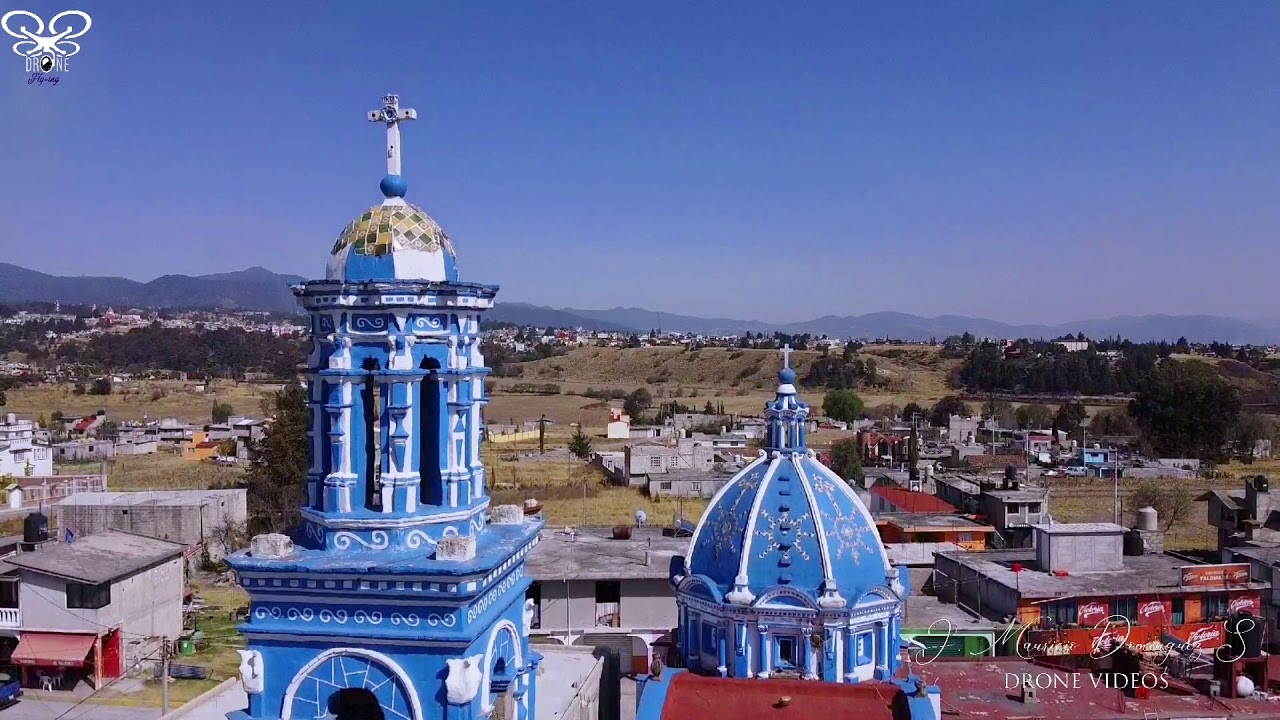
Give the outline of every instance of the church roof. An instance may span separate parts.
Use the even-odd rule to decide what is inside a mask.
[[[873,518],[850,486],[824,465],[805,447],[804,422],[807,407],[795,397],[794,372],[785,367],[779,374],[778,398],[767,406],[769,422],[765,452],[730,480],[713,498],[692,537],[687,572],[715,583],[728,602],[747,604],[773,588],[783,587],[799,591],[818,601],[852,605],[872,588],[887,585],[890,567]]]
[[[400,108],[398,95],[386,95],[384,108],[369,114],[369,120],[386,124],[388,173],[381,181],[379,187],[385,198],[383,203],[369,209],[349,223],[336,240],[330,255],[326,276],[331,281],[357,282],[407,280],[455,282],[457,278],[454,250],[446,234],[432,218],[419,208],[406,202],[407,183],[400,173],[400,123],[417,118],[416,111]]]
[[[359,281],[404,279],[453,282],[457,280],[454,249],[447,235],[433,219],[418,207],[400,200],[371,208],[348,224],[334,243],[328,266],[327,280]]]
[[[894,720],[903,714],[894,712],[894,704],[906,705],[902,689],[891,683],[836,684],[797,680],[776,679],[765,682],[743,679],[702,677],[691,673],[683,672],[671,677],[659,720],[682,720],[693,716],[703,720],[737,720],[763,715],[780,720],[810,718],[865,720]]]

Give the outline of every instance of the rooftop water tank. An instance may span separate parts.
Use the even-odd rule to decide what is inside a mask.
[[[1130,530],[1124,533],[1122,545],[1124,556],[1140,556],[1144,554],[1144,542],[1141,533],[1136,530]]]
[[[1145,531],[1154,531],[1158,530],[1158,513],[1152,506],[1140,508],[1137,512],[1137,529]]]

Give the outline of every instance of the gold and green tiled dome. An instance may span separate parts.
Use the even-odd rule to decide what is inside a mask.
[[[385,255],[393,250],[410,249],[428,252],[436,252],[442,248],[453,256],[454,251],[446,234],[435,221],[417,207],[406,204],[397,206],[376,205],[351,222],[337,238],[331,254],[336,254],[349,246],[353,246],[353,253],[365,255]]]
[[[372,207],[354,220],[341,232],[333,247],[329,264],[329,279],[352,281],[400,279],[454,281],[454,250],[448,236],[434,220],[419,208],[401,201]]]

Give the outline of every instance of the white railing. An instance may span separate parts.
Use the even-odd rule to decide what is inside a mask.
[[[23,507],[37,506],[53,504],[73,494],[80,492],[98,492],[105,491],[107,487],[107,475],[66,475],[35,477],[22,477],[16,478],[22,490]]]
[[[9,628],[21,628],[21,621],[20,610],[17,608],[0,608],[0,627]]]

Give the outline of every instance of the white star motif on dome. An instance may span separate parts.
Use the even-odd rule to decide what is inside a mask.
[[[718,558],[724,552],[731,551],[738,547],[742,532],[745,528],[755,496],[755,491],[761,481],[762,471],[758,469],[740,481],[741,490],[728,510],[721,508],[718,518],[712,526],[713,530],[712,537],[714,556]]]
[[[835,497],[837,490],[833,482],[825,478],[817,478],[812,484],[815,491],[824,495],[829,501],[831,511],[822,513],[823,525],[827,532],[829,552],[834,560],[843,559],[846,551],[856,564],[860,564],[863,552],[873,552],[873,547],[868,539],[869,529],[855,511],[852,515],[846,514],[841,510],[841,506]]]
[[[780,512],[775,516],[767,510],[762,509],[759,516],[767,522],[768,527],[756,529],[756,536],[768,540],[767,544],[758,557],[763,558],[771,552],[777,550],[781,550],[785,553],[776,535],[780,526],[785,523],[790,525],[791,529],[789,534],[791,547],[806,561],[811,559],[800,540],[804,538],[812,538],[817,537],[815,533],[801,527],[801,524],[810,519],[810,514],[807,512],[793,518],[789,510]]]

